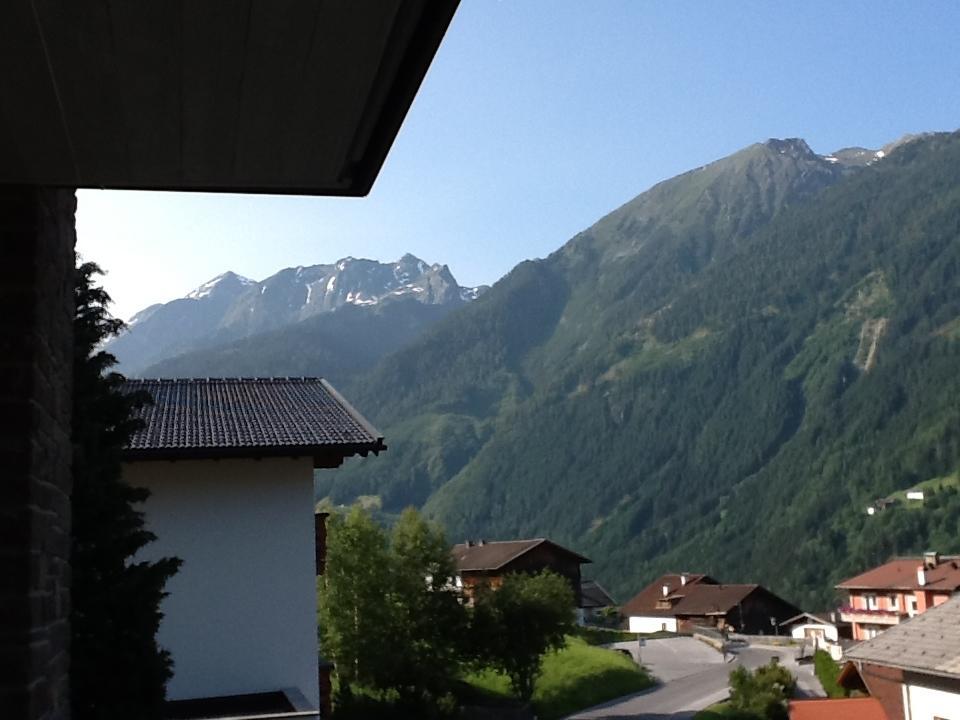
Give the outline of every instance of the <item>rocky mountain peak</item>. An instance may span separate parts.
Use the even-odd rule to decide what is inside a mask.
[[[229,270],[202,284],[182,298],[153,306],[137,313],[131,320],[128,331],[108,344],[126,372],[134,372],[161,359],[165,353],[174,354],[217,342],[224,342],[275,329],[345,306],[375,306],[407,299],[426,305],[458,305],[476,298],[486,288],[462,288],[446,265],[429,263],[410,253],[406,253],[395,262],[380,262],[376,260],[346,256],[331,264],[289,267],[257,282]]]
[[[780,154],[790,154],[805,157],[815,157],[815,154],[809,146],[806,141],[801,138],[787,138],[781,139],[775,138],[771,138],[762,143],[763,146]]]

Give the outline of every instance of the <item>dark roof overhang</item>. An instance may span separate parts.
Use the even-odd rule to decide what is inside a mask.
[[[346,2],[317,2],[305,0],[205,0],[158,2],[43,2],[8,0],[0,9],[0,183],[100,188],[355,196],[368,194],[456,10],[458,0],[353,0]]]
[[[122,461],[129,462],[156,460],[174,461],[179,460],[196,460],[259,459],[285,457],[293,458],[308,457],[313,458],[314,468],[334,468],[340,466],[345,458],[357,455],[364,457],[371,453],[377,455],[387,447],[380,438],[376,443],[370,443],[330,446],[262,446],[182,448],[138,449],[124,449],[122,453]]]

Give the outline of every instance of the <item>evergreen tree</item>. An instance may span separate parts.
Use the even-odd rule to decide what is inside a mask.
[[[82,263],[77,269],[74,362],[72,540],[72,641],[71,692],[73,717],[78,720],[143,719],[161,718],[167,680],[172,676],[170,654],[158,647],[155,637],[161,617],[159,607],[166,581],[175,573],[181,561],[169,558],[156,562],[137,562],[131,558],[155,537],[144,528],[143,514],[134,507],[148,498],[148,491],[126,485],[121,479],[121,450],[138,426],[131,413],[150,398],[125,395],[118,391],[124,377],[109,370],[116,360],[98,347],[106,338],[120,331],[123,322],[111,317],[107,309],[109,295],[92,280],[101,271],[94,263]]]

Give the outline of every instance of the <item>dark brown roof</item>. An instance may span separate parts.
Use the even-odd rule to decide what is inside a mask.
[[[835,587],[839,589],[853,590],[857,589],[874,590],[917,590],[921,588],[918,582],[917,569],[925,564],[922,557],[915,558],[898,558],[844,581]],[[925,569],[926,581],[923,590],[944,590],[952,592],[960,588],[960,558],[953,556],[939,557],[939,562],[936,567]]]
[[[727,613],[760,587],[756,584],[731,584],[719,585],[697,584],[685,589],[685,595],[675,604],[671,614],[685,616],[698,616]]]
[[[499,570],[518,557],[543,544],[547,544],[573,557],[583,564],[593,562],[585,557],[544,538],[522,540],[500,541],[479,541],[475,543],[463,543],[454,545],[452,552],[459,571],[490,571]]]
[[[325,456],[376,453],[385,448],[382,435],[342,398],[325,380],[314,378],[128,380],[122,388],[124,392],[147,391],[153,398],[153,403],[142,408],[138,415],[146,425],[134,435],[123,456],[128,460],[168,458],[208,457],[212,458],[299,455]]]
[[[581,591],[580,608],[597,608],[612,607],[616,605],[615,601],[603,587],[595,581],[591,580],[582,580],[581,585]]]
[[[691,586],[697,584],[716,584],[715,580],[704,574],[685,573],[685,574],[670,573],[663,575],[648,585],[624,605],[621,610],[622,614],[626,616],[641,616],[655,613],[657,603],[663,596],[662,587],[667,586],[669,595],[673,595],[684,587],[681,577],[686,576],[686,585]],[[664,610],[658,612],[664,615]]]

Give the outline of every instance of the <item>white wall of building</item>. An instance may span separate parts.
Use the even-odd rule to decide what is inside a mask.
[[[935,718],[960,718],[960,693],[935,689],[917,685],[909,684],[906,692],[910,711],[908,717],[912,720],[935,720]]]
[[[791,627],[791,634],[794,639],[803,640],[807,637],[807,630],[818,631],[823,633],[824,639],[834,642],[838,642],[838,631],[836,627],[832,625],[816,623],[797,624]]]
[[[677,632],[677,623],[675,618],[671,617],[639,616],[630,616],[628,624],[629,631],[635,633],[651,633],[666,630],[670,632]]]
[[[146,525],[159,538],[140,553],[138,560],[174,556],[184,559],[181,569],[168,583],[158,641],[173,653],[174,675],[168,685],[168,699],[181,699],[297,688],[314,707],[319,707],[312,460],[283,458],[256,460],[151,461],[125,464],[124,479],[134,486],[146,487],[152,494],[144,505]]]

